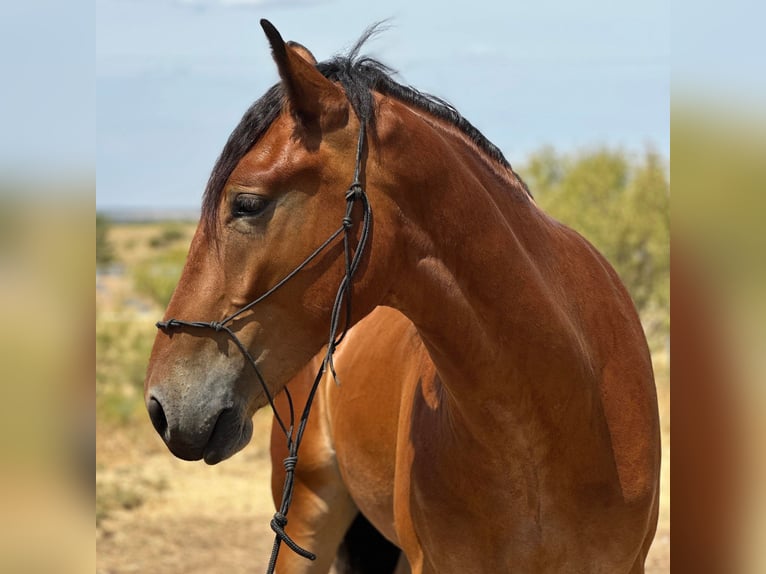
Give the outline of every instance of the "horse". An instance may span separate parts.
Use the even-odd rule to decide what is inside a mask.
[[[276,464],[271,484],[287,492],[272,524],[278,539],[272,561],[278,572],[325,572],[356,529],[374,534],[396,554],[377,565],[400,572],[642,572],[658,518],[660,437],[656,391],[648,345],[635,307],[614,269],[586,239],[544,213],[499,149],[445,101],[396,82],[387,66],[358,54],[367,33],[347,55],[320,62],[302,45],[285,41],[271,23],[261,20],[281,79],[246,112],[226,143],[206,186],[201,217],[180,279],[155,339],[145,380],[145,400],[151,421],[174,456],[216,464],[242,449],[252,437],[252,413],[269,404],[275,409],[272,456],[285,459],[283,468]],[[295,428],[290,422],[296,406],[311,405]],[[277,551],[281,539],[300,555]]]

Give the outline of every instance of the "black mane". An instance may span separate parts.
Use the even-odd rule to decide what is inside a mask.
[[[327,61],[317,63],[316,68],[327,78],[341,84],[358,118],[368,124],[374,126],[375,114],[372,92],[376,91],[410,105],[454,126],[470,138],[479,149],[513,173],[529,194],[527,186],[515,173],[500,149],[492,143],[451,105],[440,98],[422,92],[412,87],[399,84],[391,76],[394,70],[370,57],[359,57],[361,46],[376,32],[377,27],[373,26],[364,33],[347,55],[337,56]],[[258,141],[280,114],[285,102],[283,86],[279,83],[273,86],[248,109],[226,143],[212,171],[203,198],[202,213],[207,222],[214,225],[219,201],[224,185],[238,163]]]

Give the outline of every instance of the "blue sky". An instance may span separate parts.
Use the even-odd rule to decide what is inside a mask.
[[[368,4],[352,0],[97,0],[96,108],[97,112],[97,208],[197,208],[210,170],[227,137],[247,107],[278,79],[259,21],[263,16],[271,20],[286,38],[304,43],[321,60],[350,46],[365,27],[375,21],[391,17],[391,28],[368,45],[367,52],[398,70],[400,80],[448,100],[502,149],[513,165],[521,165],[529,154],[547,144],[563,151],[609,145],[639,153],[649,145],[666,156],[669,152],[670,48],[668,3],[655,0],[625,3],[604,0],[519,2],[511,0],[477,1],[462,7],[456,2],[396,0]]]
[[[3,2],[0,18],[0,68],[2,75],[0,82],[0,185],[6,177],[33,181],[46,180],[56,184],[72,177],[90,179],[93,172],[95,149],[93,54],[94,13],[78,4],[53,0],[25,0],[21,2]]]

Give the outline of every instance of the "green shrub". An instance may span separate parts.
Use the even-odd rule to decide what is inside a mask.
[[[180,277],[186,259],[187,251],[185,247],[159,252],[155,255],[136,264],[132,271],[132,276],[135,288],[139,293],[148,297],[163,308],[167,306]]]
[[[97,267],[106,266],[115,261],[115,255],[114,248],[108,237],[111,223],[107,217],[101,214],[96,214],[96,261]]]
[[[580,232],[602,252],[616,269],[631,294],[645,324],[666,333],[669,322],[669,274],[670,196],[667,162],[656,153],[649,151],[638,159],[618,150],[604,149],[570,155],[558,154],[549,147],[532,156],[522,171],[539,204],[551,215]]]
[[[180,224],[172,223],[166,225],[159,234],[149,239],[149,246],[156,249],[169,246],[185,238],[185,233],[183,228]]]
[[[105,320],[98,317],[96,324],[96,404],[99,419],[111,423],[126,424],[145,416],[143,400],[143,383],[147,364],[155,332],[154,327],[150,322],[122,320]]]

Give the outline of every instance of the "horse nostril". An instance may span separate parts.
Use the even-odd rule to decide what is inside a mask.
[[[151,397],[147,405],[147,409],[152,423],[156,431],[163,437],[165,436],[165,432],[167,428],[167,420],[163,409],[159,401],[155,398]]]

